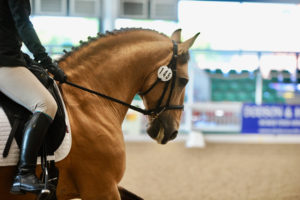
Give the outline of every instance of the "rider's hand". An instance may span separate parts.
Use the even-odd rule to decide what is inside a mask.
[[[56,64],[58,63],[53,63],[51,58],[48,56],[46,57],[45,58],[40,60],[40,64],[45,68],[48,69],[49,72],[54,75],[54,79],[60,82],[60,83],[64,83],[67,79],[67,77],[63,70]]]
[[[47,67],[49,68],[47,68],[50,73],[54,75],[54,79],[60,82],[60,83],[64,83],[67,79],[67,77],[63,70],[61,68],[60,69],[56,63],[52,63],[52,64]]]

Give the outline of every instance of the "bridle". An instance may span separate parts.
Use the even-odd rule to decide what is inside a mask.
[[[142,109],[122,101],[106,95],[89,89],[73,83],[68,81],[64,82],[67,84],[85,91],[110,100],[128,107],[132,109],[145,115],[149,115],[152,119],[154,119],[158,118],[160,114],[167,110],[171,110],[182,109],[185,107],[182,105],[170,105],[170,103],[174,88],[175,87],[177,62],[178,52],[178,46],[176,42],[172,40],[173,44],[173,53],[172,58],[170,62],[167,66],[168,68],[167,70],[171,71],[171,79],[163,82],[165,83],[163,91],[157,103],[155,108],[151,109]],[[149,93],[158,83],[163,81],[162,80],[162,79],[158,77],[157,80],[144,92],[138,94],[142,96],[143,96]],[[167,99],[166,104],[162,106],[162,102],[165,97],[166,94],[170,84],[171,84],[170,89],[169,95]]]
[[[182,105],[170,105],[170,101],[172,96],[175,85],[176,79],[176,74],[178,51],[178,46],[176,42],[172,40],[173,44],[173,53],[172,58],[170,62],[167,66],[171,71],[172,72],[172,76],[170,80],[166,81],[165,82],[164,88],[162,93],[157,103],[155,108],[147,110],[147,114],[151,116],[152,118],[156,118],[163,112],[167,110],[183,109],[185,107]],[[162,80],[158,77],[156,81],[150,86],[151,87],[144,92],[140,93],[138,94],[142,96],[143,96],[147,94],[160,82],[162,82]],[[166,94],[170,84],[171,84],[170,92],[165,105],[163,106],[162,107],[162,102],[165,97]]]

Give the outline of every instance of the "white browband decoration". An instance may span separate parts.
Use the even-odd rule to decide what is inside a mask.
[[[165,66],[161,66],[158,71],[158,78],[162,80],[161,81],[165,82],[170,80],[172,77],[172,71],[169,67]]]

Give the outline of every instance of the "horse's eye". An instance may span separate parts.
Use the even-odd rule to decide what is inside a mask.
[[[179,85],[183,87],[187,84],[189,80],[186,78],[179,78]]]

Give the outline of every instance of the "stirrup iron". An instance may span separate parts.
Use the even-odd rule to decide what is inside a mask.
[[[43,172],[42,179],[43,184],[44,182],[44,187],[37,196],[36,200],[45,200],[49,199],[49,198],[52,194],[51,195],[51,190],[49,188],[48,179],[49,181],[48,164],[46,151],[45,144],[43,145],[43,149],[41,157],[41,164]]]

